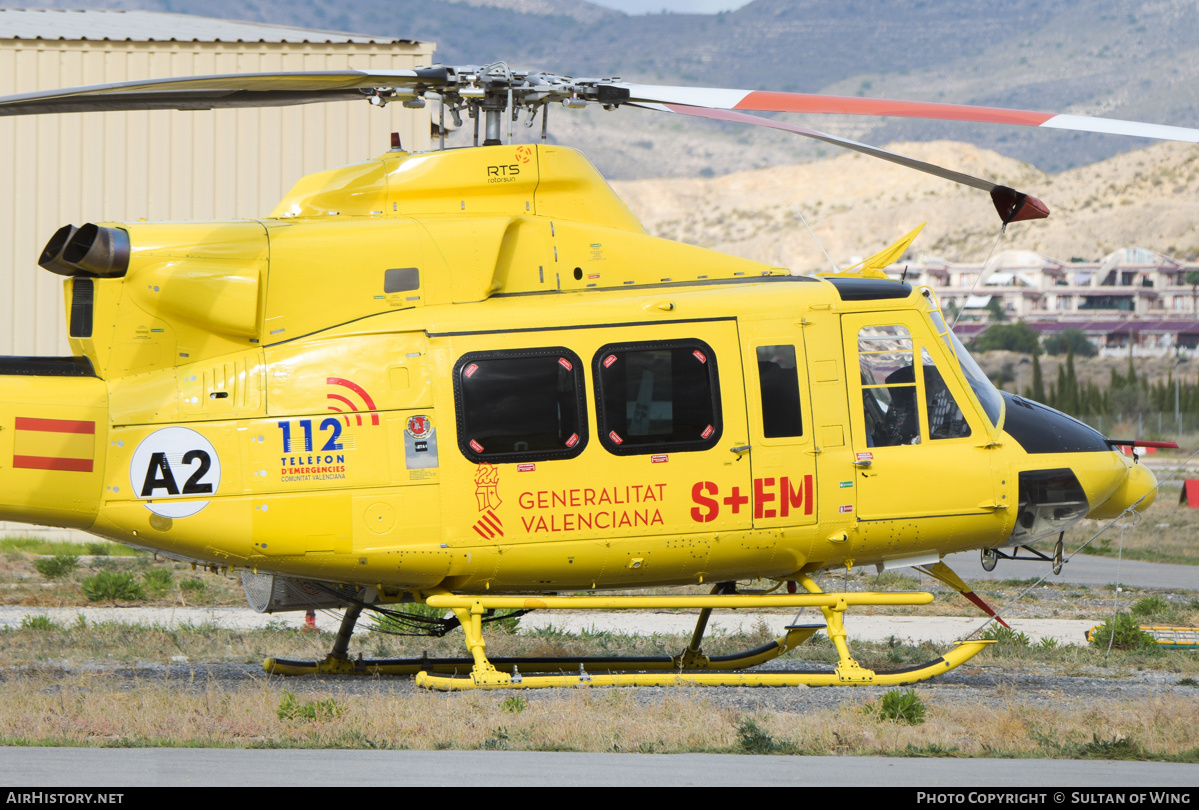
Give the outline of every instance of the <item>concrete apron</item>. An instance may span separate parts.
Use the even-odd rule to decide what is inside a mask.
[[[19,628],[26,617],[45,616],[65,629],[77,624],[81,615],[86,623],[111,622],[170,627],[212,625],[227,629],[261,629],[273,625],[295,629],[305,624],[304,612],[259,614],[247,608],[120,608],[86,607],[56,608],[0,607],[0,628]],[[605,632],[632,635],[690,635],[695,625],[695,613],[631,611],[596,612],[586,611],[565,612],[539,611],[522,617],[521,628],[527,631],[551,627],[570,634]],[[851,641],[885,641],[892,637],[904,642],[919,643],[926,640],[942,646],[964,638],[985,624],[986,617],[861,616],[849,613],[844,620]],[[708,624],[708,635],[755,632],[763,627],[769,635],[780,636],[788,624],[824,623],[819,611],[809,610],[799,616],[745,612],[713,614]],[[1107,618],[1097,615],[1094,619],[1082,620],[1005,618],[1015,632],[1024,632],[1034,644],[1049,636],[1061,644],[1086,645],[1084,633]],[[341,616],[340,611],[317,611],[316,626],[321,631],[336,632]],[[370,620],[365,616],[357,627],[359,633],[369,631]]]

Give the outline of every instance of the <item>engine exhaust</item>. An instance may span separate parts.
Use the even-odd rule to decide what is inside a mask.
[[[66,245],[79,229],[72,225],[68,224],[57,230],[46,245],[41,254],[38,261],[39,266],[54,273],[66,276],[73,276],[79,272],[77,268],[65,262],[62,257],[63,250]]]
[[[103,277],[119,277],[124,275],[128,268],[130,256],[130,245],[128,233],[122,229],[102,227],[89,223],[81,227],[68,241],[62,251],[62,260],[84,272]]]

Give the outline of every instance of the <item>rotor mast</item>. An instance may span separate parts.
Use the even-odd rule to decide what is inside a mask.
[[[445,71],[444,80],[424,87],[414,87],[412,99],[420,100],[425,93],[440,97],[443,112],[448,111],[457,125],[461,125],[461,113],[464,109],[475,122],[474,144],[479,145],[478,139],[481,117],[484,139],[482,145],[488,146],[511,142],[513,125],[523,110],[527,111],[526,128],[533,125],[540,111],[542,119],[542,141],[547,137],[546,111],[550,103],[559,103],[571,108],[583,108],[590,102],[598,103],[611,110],[629,98],[628,91],[614,85],[621,79],[580,79],[539,72],[512,70],[504,61],[485,66],[436,67]],[[376,105],[394,100],[391,95],[374,90],[371,99]],[[410,99],[405,106],[415,106]],[[504,123],[507,117],[506,137]]]

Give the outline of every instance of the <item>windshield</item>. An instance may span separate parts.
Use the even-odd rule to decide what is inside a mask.
[[[958,362],[962,371],[989,419],[994,426],[998,426],[1003,406],[1003,400],[1000,394],[956,335],[946,325],[938,303],[931,289],[926,287],[921,289],[928,304],[928,313],[933,323],[935,331],[945,342]]]
[[[956,335],[952,332],[947,332],[947,338],[954,349],[954,353],[965,376],[992,424],[998,426],[1002,408],[1002,397]]]

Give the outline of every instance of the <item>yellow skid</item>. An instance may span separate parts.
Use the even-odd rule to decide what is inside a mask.
[[[761,595],[735,594],[730,595],[662,596],[461,596],[446,594],[430,595],[425,602],[433,608],[470,609],[476,606],[482,609],[659,609],[805,607],[819,607],[843,610],[848,606],[867,605],[877,606],[922,605],[932,603],[934,596],[927,592],[880,593],[876,592],[777,594]]]
[[[956,643],[954,648],[939,659],[914,668],[890,672],[871,673],[864,678],[843,679],[837,672],[768,672],[720,673],[696,672],[602,674],[585,674],[523,677],[505,682],[489,681],[478,683],[472,678],[441,677],[422,672],[415,677],[417,685],[441,691],[457,691],[475,689],[521,689],[572,686],[676,686],[686,684],[708,686],[803,686],[872,685],[897,686],[919,682],[945,673],[964,663],[995,642],[990,640],[974,640]]]

